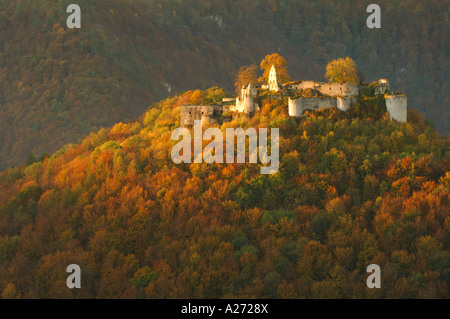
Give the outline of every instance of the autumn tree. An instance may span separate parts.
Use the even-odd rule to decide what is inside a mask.
[[[235,83],[236,91],[236,93],[238,96],[243,85],[247,85],[249,83],[256,84],[258,83],[257,70],[257,66],[255,65],[249,65],[247,66],[242,66],[239,70],[236,76]]]
[[[328,63],[326,67],[326,71],[325,76],[329,82],[345,84],[343,83],[352,83],[359,84],[359,73],[356,67],[356,63],[351,58],[347,57],[345,58],[340,58],[332,61]]]
[[[274,54],[266,56],[261,62],[260,66],[263,71],[263,76],[258,80],[261,82],[268,82],[269,75],[272,65],[274,65],[276,69],[278,80],[279,83],[283,83],[290,82],[291,78],[288,73],[287,63],[285,59],[280,55],[278,53],[274,53]]]
[[[20,293],[18,293],[14,284],[9,282],[3,290],[1,295],[2,299],[19,299],[20,297]]]
[[[226,97],[226,94],[224,90],[223,89],[216,86],[214,87],[212,87],[206,90],[205,97],[205,103],[216,103],[222,101],[223,98]]]

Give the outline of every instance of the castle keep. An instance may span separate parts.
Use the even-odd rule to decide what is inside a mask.
[[[276,93],[283,90],[282,94],[288,94],[288,112],[291,117],[299,117],[303,115],[305,110],[317,110],[335,107],[344,112],[345,112],[352,106],[356,104],[356,98],[359,94],[360,89],[356,84],[350,83],[343,84],[335,83],[328,83],[308,81],[301,81],[293,82],[283,85],[279,84],[275,68],[272,64],[267,85],[257,85],[250,83],[242,87],[241,92],[237,98],[224,98],[221,104],[213,105],[183,105],[181,108],[181,125],[184,127],[189,127],[193,125],[195,120],[201,120],[203,124],[212,124],[217,123],[222,114],[231,111],[252,115],[252,114],[260,108],[254,99],[260,91],[268,91]],[[380,79],[373,91],[373,95],[384,95],[387,111],[391,119],[401,122],[407,122],[407,96],[404,94],[394,94],[391,90],[389,82],[385,79]],[[307,90],[307,96],[303,96],[295,97],[297,92],[302,92]]]

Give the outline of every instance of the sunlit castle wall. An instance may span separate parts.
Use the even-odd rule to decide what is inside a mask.
[[[337,106],[337,98],[327,97],[324,98],[320,97],[304,97],[306,98],[301,98],[294,100],[290,99],[290,97],[288,101],[289,113],[290,116],[297,117],[302,116],[305,110],[316,110],[329,108]]]
[[[396,120],[400,122],[407,122],[407,96],[405,95],[386,95],[385,99],[386,103],[386,107],[389,114],[390,118]]]

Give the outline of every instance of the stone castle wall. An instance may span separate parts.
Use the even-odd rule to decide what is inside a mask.
[[[217,123],[217,119],[221,116],[224,110],[223,106],[217,105],[182,105],[181,108],[181,127],[190,127],[194,125],[194,120],[201,120],[203,125],[205,125]]]
[[[313,89],[320,92],[321,94],[329,96],[358,96],[359,92],[357,85],[352,83],[341,84],[335,83],[326,83],[310,81],[303,81],[298,84],[289,85],[289,89],[297,90],[301,89],[305,90],[306,89]]]
[[[303,114],[305,110],[316,110],[329,108],[337,106],[337,99],[330,97],[304,97],[306,98],[301,98],[293,100],[289,98],[288,102],[289,112],[289,116],[299,117]]]
[[[374,95],[379,95],[383,94],[383,95],[389,92],[390,88],[389,84],[385,83],[381,83],[383,84],[379,84],[376,88],[375,86],[374,93]]]
[[[356,104],[356,102],[354,98],[352,97],[338,97],[337,100],[337,108],[342,111],[345,112],[351,107],[349,106]]]
[[[257,87],[250,83],[247,86],[242,88],[240,96],[236,98],[236,102],[235,107],[231,110],[236,111],[243,113],[251,113],[255,111],[256,111],[257,107],[254,102],[254,98],[257,94]]]
[[[407,122],[407,96],[405,95],[386,95],[385,98],[387,111],[388,111],[390,118],[396,120],[400,122]]]

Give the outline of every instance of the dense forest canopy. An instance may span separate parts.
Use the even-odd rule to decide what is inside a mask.
[[[115,0],[77,1],[82,10],[82,29],[70,30],[66,26],[68,0],[0,0],[0,170],[23,163],[31,151],[38,158],[42,152],[52,153],[67,143],[78,141],[88,133],[121,121],[126,122],[135,118],[154,102],[175,92],[218,85],[233,93],[235,75],[242,65],[257,65],[266,54],[276,52],[282,54],[288,63],[291,77],[296,80],[323,80],[326,62],[339,57],[351,56],[367,79],[387,78],[396,91],[408,93],[408,106],[418,109],[426,119],[431,119],[440,133],[448,134],[449,74],[448,43],[449,25],[448,2],[439,0],[377,1],[382,9],[382,29],[366,28],[366,8],[370,1],[351,0],[345,1],[321,0],[316,1],[270,0],[190,0],[184,1]]]
[[[260,164],[174,164],[170,157],[172,145],[171,134],[179,126],[180,106],[187,103],[198,104],[225,95],[223,90],[214,88],[206,91],[188,91],[155,104],[136,122],[116,125],[91,134],[78,145],[68,145],[50,157],[26,167],[10,169],[0,174],[0,292],[2,298],[223,298],[450,298],[450,138],[441,138],[416,110],[409,110],[407,123],[400,124],[388,118],[382,97],[369,99],[364,90],[357,100],[357,104],[345,113],[335,108],[308,113],[302,118],[288,117],[286,97],[260,99],[261,109],[253,117],[237,116],[231,121],[217,126],[223,131],[228,127],[276,127],[280,129],[280,170],[274,175],[260,175]],[[66,266],[75,263],[82,268],[82,289],[67,289],[66,284]],[[366,288],[366,266],[377,263],[382,268],[382,289]]]

